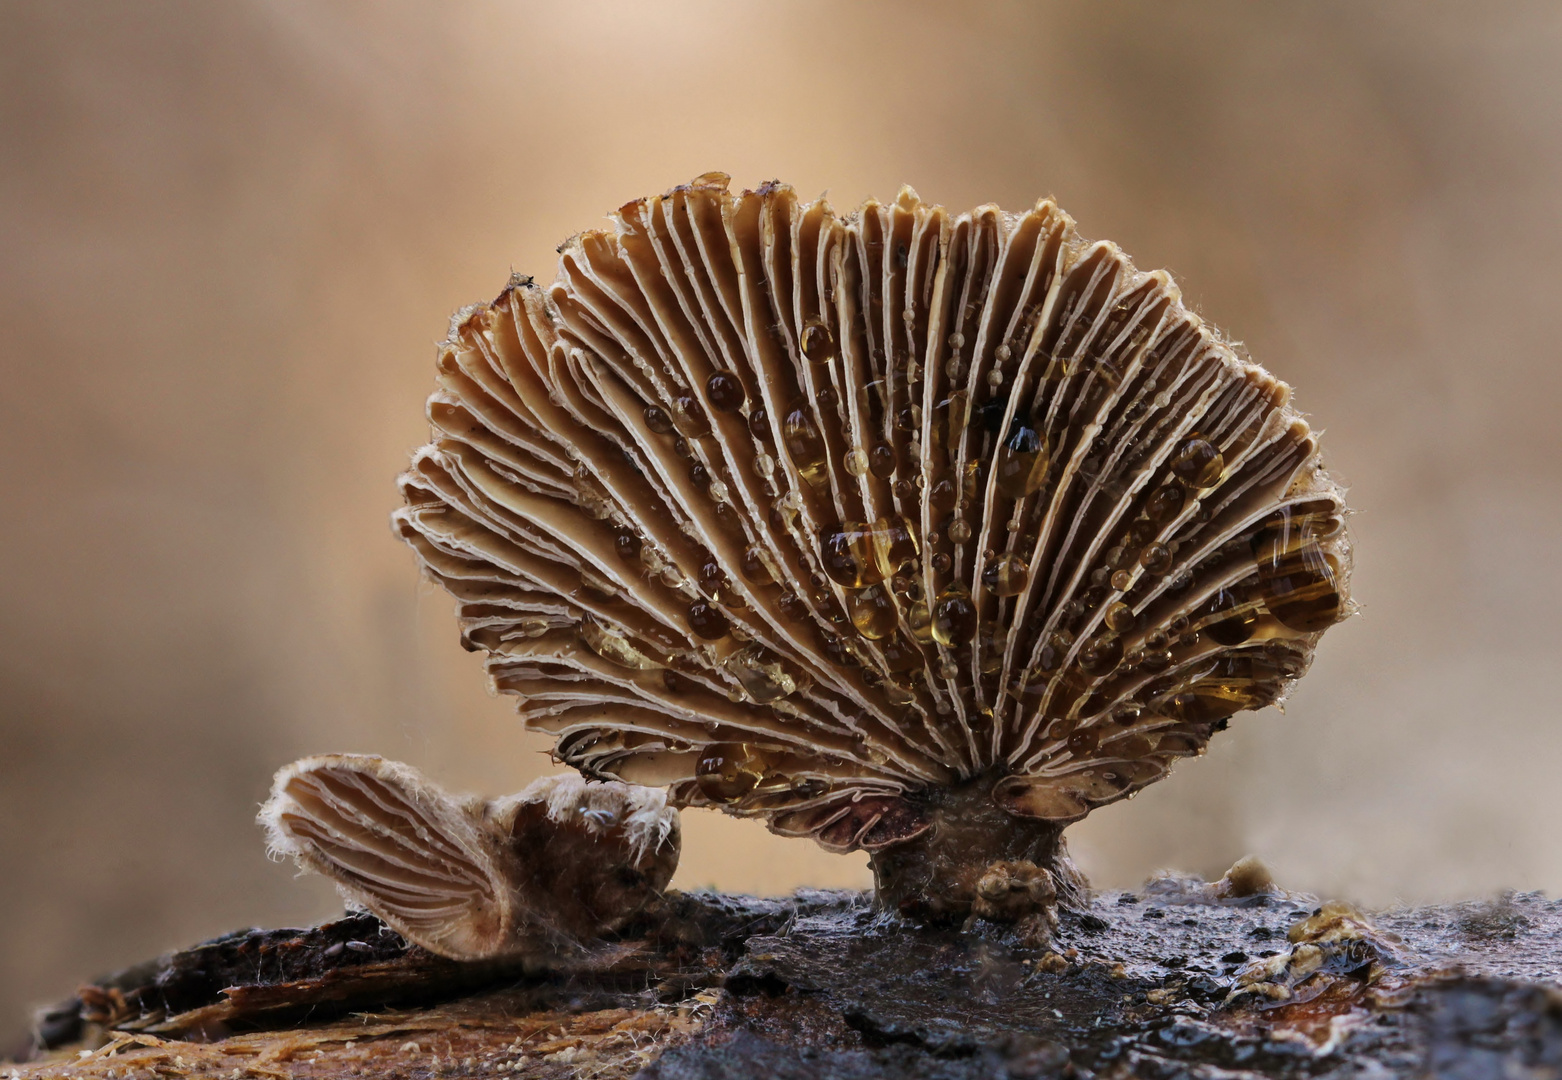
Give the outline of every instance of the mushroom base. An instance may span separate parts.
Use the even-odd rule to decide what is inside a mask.
[[[986,775],[958,787],[927,793],[921,804],[933,827],[915,838],[870,854],[879,904],[921,922],[939,923],[979,918],[1008,922],[1028,921],[1043,932],[1055,920],[1055,905],[1073,903],[1082,897],[1087,884],[1068,857],[1060,823],[1013,816],[996,805],[991,798],[992,786],[1002,776]]]

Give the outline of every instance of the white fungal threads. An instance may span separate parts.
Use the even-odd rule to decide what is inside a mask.
[[[1139,272],[1115,244],[1086,242],[1050,200],[1011,216],[989,207],[953,216],[907,189],[845,217],[776,183],[736,195],[714,174],[619,209],[612,229],[568,240],[551,287],[516,280],[493,303],[464,311],[440,352],[433,441],[413,456],[394,523],[432,577],[456,596],[461,630],[530,728],[555,735],[557,756],[587,774],[665,788],[670,805],[717,805],[838,851],[884,853],[921,842],[967,789],[966,818],[991,807],[986,833],[1042,828],[1024,860],[1052,858],[1060,825],[1141,789],[1202,748],[1233,714],[1280,701],[1328,627],[1351,612],[1344,503],[1285,387],[1185,309],[1168,274]],[[1030,872],[1012,868],[985,880],[1029,896],[1048,892]]]

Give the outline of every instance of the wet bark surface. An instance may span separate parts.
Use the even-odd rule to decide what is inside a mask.
[[[781,900],[677,893],[615,939],[559,955],[468,965],[433,957],[361,914],[308,930],[242,931],[85,986],[77,997],[40,1016],[34,1061],[14,1066],[20,1076],[582,1076],[685,1080],[721,1077],[960,1078],[973,1077],[1562,1077],[1562,903],[1528,893],[1479,903],[1362,914],[1276,890],[1234,899],[1201,882],[1168,876],[1135,893],[1106,892],[1065,912],[1049,946],[994,923],[926,929],[882,913],[861,893],[809,892]]]

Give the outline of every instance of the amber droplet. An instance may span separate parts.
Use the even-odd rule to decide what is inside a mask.
[[[942,445],[952,454],[959,444],[964,431],[970,422],[971,406],[969,392],[958,389],[937,404],[933,429],[934,445]]]
[[[780,700],[794,693],[797,688],[796,680],[775,655],[757,644],[749,644],[726,658],[723,667],[739,681],[749,698],[756,703],[764,704]]]
[[[1172,564],[1172,556],[1170,551],[1165,545],[1158,543],[1151,543],[1141,551],[1139,558],[1140,564],[1148,573],[1159,576],[1165,574],[1170,568]]]
[[[970,644],[977,627],[978,612],[968,592],[963,586],[952,585],[939,594],[932,608],[932,630],[934,640],[942,645]]]
[[[615,535],[614,545],[616,554],[621,558],[628,561],[638,561],[644,543],[633,531],[626,529],[619,529]]]
[[[1173,664],[1173,657],[1170,651],[1162,649],[1146,651],[1141,661],[1141,667],[1152,674],[1156,674],[1166,671]]]
[[[879,643],[880,653],[889,671],[896,674],[902,674],[917,670],[923,666],[925,657],[921,650],[898,634],[894,634],[887,637]]]
[[[819,539],[820,558],[825,572],[830,578],[847,589],[860,589],[883,580],[885,576],[870,551],[870,537],[863,527],[847,523],[828,526],[820,530]]]
[[[1099,728],[1093,726],[1075,730],[1066,741],[1066,746],[1075,757],[1084,757],[1094,752],[1100,744],[1101,734]]]
[[[879,585],[875,585],[851,594],[848,599],[848,608],[852,624],[863,637],[872,640],[878,640],[887,636],[897,624],[898,616],[895,606],[887,591]]]
[[[894,450],[886,444],[878,444],[869,452],[869,468],[873,475],[882,479],[886,479],[894,475],[896,468],[896,460]]]
[[[1130,606],[1121,602],[1115,602],[1108,607],[1104,616],[1106,624],[1112,631],[1120,634],[1130,632],[1137,626],[1138,617]]]
[[[1171,464],[1172,473],[1191,489],[1202,489],[1212,487],[1218,482],[1224,469],[1224,460],[1222,454],[1213,444],[1201,438],[1194,437],[1185,441]]]
[[[758,545],[751,545],[744,550],[741,562],[740,571],[745,579],[757,585],[765,585],[772,584],[774,580],[762,551]]]
[[[1309,633],[1326,629],[1340,618],[1341,600],[1333,567],[1309,528],[1312,523],[1308,517],[1281,510],[1254,536],[1253,549],[1259,572],[1260,588],[1266,607],[1279,621],[1292,630]]]
[[[1029,567],[1024,559],[1013,553],[1005,553],[984,568],[982,576],[983,583],[1000,597],[1010,597],[1019,595],[1024,590],[1029,578]]]
[[[952,476],[946,475],[936,480],[929,490],[928,499],[933,508],[946,511],[952,509],[959,500],[959,489]]]
[[[816,364],[826,364],[835,357],[835,342],[832,332],[823,319],[815,318],[808,322],[803,331],[801,342],[802,352],[807,360]]]
[[[950,555],[946,552],[935,552],[931,557],[930,562],[933,570],[937,573],[942,574],[949,572],[952,565],[952,560]]]
[[[711,425],[699,401],[692,396],[684,395],[675,399],[673,413],[677,427],[682,434],[689,438],[700,438],[711,434]]]
[[[1079,655],[1080,668],[1087,674],[1094,677],[1104,675],[1115,669],[1122,658],[1123,649],[1121,639],[1114,637],[1095,639],[1086,646]]]
[[[970,540],[972,533],[971,525],[963,519],[957,518],[948,525],[948,533],[950,540],[956,543],[964,543]]]
[[[806,605],[795,592],[788,591],[778,598],[777,605],[783,617],[792,622],[802,622],[810,617],[810,613]]]
[[[721,599],[730,588],[730,583],[720,563],[714,559],[708,559],[702,563],[698,573],[698,579],[701,587],[707,595],[715,599]]]
[[[1111,575],[1109,581],[1112,588],[1120,592],[1126,592],[1130,587],[1132,583],[1132,578],[1128,571],[1124,570],[1118,570]]]
[[[898,429],[904,431],[914,431],[919,429],[921,425],[921,408],[917,405],[908,405],[896,412],[895,424]]]
[[[687,611],[690,628],[697,636],[709,640],[717,640],[727,635],[730,629],[728,620],[724,613],[714,605],[702,599],[692,603]]]
[[[868,454],[859,448],[854,448],[845,454],[843,460],[843,466],[848,474],[859,477],[866,475],[869,468]]]
[[[996,486],[1001,493],[1012,499],[1019,499],[1036,493],[1045,482],[1050,466],[1050,454],[1046,439],[1033,428],[1017,425],[1000,450],[996,468]]]
[[[794,464],[806,482],[815,487],[822,487],[828,482],[828,475],[825,442],[805,405],[798,403],[787,413],[782,426],[786,449]]]
[[[907,622],[913,637],[920,644],[932,644],[934,640],[931,613],[927,604],[921,601],[916,601],[909,605],[907,613]]]
[[[1174,519],[1182,509],[1186,500],[1186,491],[1176,484],[1168,483],[1155,491],[1145,503],[1144,514],[1149,521],[1158,524],[1164,524]]]
[[[761,405],[751,410],[748,417],[749,430],[754,437],[767,445],[772,443],[773,435],[769,421],[768,411]]]
[[[1136,704],[1126,704],[1117,708],[1111,715],[1111,719],[1115,724],[1125,727],[1133,725],[1142,716],[1142,709]]]
[[[645,407],[643,414],[645,422],[648,428],[655,433],[665,435],[673,432],[674,426],[671,418],[667,412],[657,405],[650,405]]]
[[[1257,612],[1250,606],[1242,608],[1242,598],[1232,588],[1220,588],[1203,610],[1203,615],[1225,616],[1203,626],[1202,631],[1218,644],[1229,646],[1240,645],[1252,636],[1258,617]]]
[[[737,412],[746,401],[746,392],[740,378],[732,372],[717,371],[708,378],[706,385],[706,395],[712,407],[723,412]]]
[[[920,553],[916,532],[907,519],[898,514],[878,519],[872,526],[863,526],[868,535],[870,554],[877,566],[877,571],[881,578],[890,578],[897,572],[914,564]]]
[[[764,777],[766,766],[763,755],[747,744],[731,743],[718,743],[706,747],[696,767],[696,779],[701,792],[712,801],[720,803],[733,803],[753,791]]]

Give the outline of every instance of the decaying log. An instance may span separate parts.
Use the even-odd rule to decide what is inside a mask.
[[[776,901],[709,893],[671,894],[614,937],[566,958],[464,963],[434,957],[362,914],[305,930],[241,931],[85,986],[75,998],[39,1018],[35,1059],[0,1075],[24,1077],[633,1077],[662,1080],[726,1077],[1195,1077],[1562,1076],[1562,902],[1527,893],[1483,903],[1392,910],[1371,916],[1275,889],[1249,869],[1213,884],[1167,875],[1135,893],[1105,892],[1063,914],[1049,947],[996,924],[923,928],[879,912],[862,893],[807,892]]]

